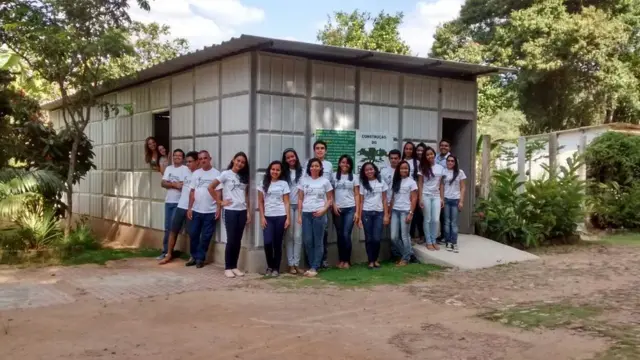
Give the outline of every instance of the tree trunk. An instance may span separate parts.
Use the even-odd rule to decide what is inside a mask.
[[[73,192],[73,179],[75,172],[75,168],[77,157],[77,153],[81,137],[76,134],[74,138],[70,155],[70,161],[69,168],[66,181],[67,187],[67,218],[66,225],[64,230],[65,236],[69,234],[73,226],[73,220],[72,216],[73,212],[73,202],[72,198]]]

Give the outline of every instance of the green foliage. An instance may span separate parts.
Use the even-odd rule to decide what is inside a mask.
[[[20,217],[26,215],[24,212],[30,208],[37,207],[45,207],[52,210],[51,200],[43,195],[47,194],[54,194],[59,193],[64,190],[64,184],[56,174],[48,170],[35,170],[29,171],[22,169],[8,168],[0,169],[0,219],[12,221],[20,221]]]
[[[370,13],[355,10],[351,13],[348,13],[340,11],[333,14],[333,18],[328,16],[328,21],[324,28],[317,33],[317,40],[325,45],[371,50],[399,54],[409,54],[410,50],[409,47],[400,37],[398,28],[402,24],[403,14],[399,12],[394,15],[387,14],[383,11],[373,18]],[[371,24],[372,28],[368,32],[366,29],[367,24]]]
[[[568,166],[553,170],[544,166],[546,176],[539,180],[524,182],[518,181],[518,175],[510,169],[494,171],[490,196],[486,199],[480,199],[476,206],[476,215],[478,231],[482,235],[505,244],[520,246],[526,248],[571,240],[577,229],[577,224],[583,216],[584,184],[578,177],[578,170],[581,164],[576,154],[567,161]],[[519,193],[520,187],[524,187],[524,191]]]
[[[52,84],[45,81],[39,75],[29,68],[28,64],[24,61],[16,54],[5,47],[0,47],[0,70],[9,71],[15,78],[12,87],[16,90],[22,90],[30,97],[40,101],[45,100],[51,100],[60,97]]]

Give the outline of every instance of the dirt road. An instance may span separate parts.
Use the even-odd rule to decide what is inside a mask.
[[[345,289],[331,286],[285,287],[280,282],[248,278],[241,280],[225,280],[217,268],[187,269],[175,263],[168,268],[157,268],[150,259],[119,262],[107,267],[52,268],[31,270],[0,270],[0,350],[2,359],[235,359],[465,359],[474,360],[521,359],[537,360],[638,358],[640,337],[634,330],[640,321],[640,247],[594,247],[570,253],[542,256],[542,261],[505,266],[474,272],[446,271],[434,277],[402,286],[382,286],[370,289]],[[529,308],[561,303],[572,308],[571,316],[579,316],[581,307],[599,308],[587,324],[560,320],[552,328],[517,326],[522,323],[516,315],[531,315]],[[489,321],[478,315],[498,310],[496,321]],[[546,310],[535,321],[552,319],[556,314]],[[511,309],[527,309],[509,313],[512,319],[501,318]]]

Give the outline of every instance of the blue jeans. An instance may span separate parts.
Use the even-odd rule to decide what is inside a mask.
[[[314,217],[312,212],[303,212],[302,219],[302,225],[303,241],[309,264],[311,269],[316,271],[320,268],[322,261],[324,249],[323,248],[323,241],[325,229],[327,222],[327,218],[326,214],[320,217]]]
[[[167,254],[169,236],[171,232],[173,223],[173,218],[175,210],[177,207],[178,203],[165,203],[165,213],[164,230],[163,245],[163,249],[162,254]]]
[[[345,262],[350,263],[350,261],[352,250],[352,232],[354,225],[353,221],[355,213],[355,207],[350,207],[346,208],[340,208],[340,215],[338,216],[334,214],[334,223],[337,234],[337,243],[340,262]]]
[[[365,245],[369,264],[378,260],[380,248],[380,244],[383,228],[384,212],[372,211],[362,211],[362,220],[365,233]]]
[[[408,215],[408,211],[392,210],[391,219],[391,240],[395,248],[400,252],[401,260],[409,262],[412,254],[412,246],[410,233],[411,223],[407,224],[405,221]]]
[[[216,224],[215,213],[201,213],[192,211],[192,219],[189,226],[190,248],[191,256],[194,260],[203,262],[205,261],[207,252],[214,233]]]
[[[282,255],[283,239],[285,231],[285,223],[288,216],[265,216],[268,225],[263,229],[264,249],[267,265],[268,268],[279,272]]]
[[[439,229],[441,206],[440,196],[433,196],[423,195],[423,215],[424,219],[423,222],[423,226],[427,244],[435,244]]]
[[[302,226],[297,223],[298,215],[297,209],[297,205],[290,205],[291,209],[291,215],[290,224],[288,232],[286,236],[286,246],[288,265],[291,266],[299,266],[302,244]]]
[[[230,210],[224,209],[224,221],[227,237],[227,243],[225,249],[225,270],[237,269],[238,265],[238,260],[241,249],[241,243],[247,221],[247,210]]]
[[[458,232],[458,218],[459,208],[458,210],[459,199],[449,199],[445,198],[444,217],[444,237],[447,242],[453,244],[457,244]]]

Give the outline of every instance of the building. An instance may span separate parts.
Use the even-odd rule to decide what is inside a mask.
[[[260,180],[271,159],[280,159],[283,148],[294,147],[304,159],[310,156],[310,136],[316,128],[359,129],[393,134],[398,139],[398,147],[408,140],[436,144],[443,136],[450,139],[471,184],[475,182],[475,154],[477,95],[476,77],[508,70],[493,67],[343,48],[243,35],[238,38],[179,57],[142,71],[104,91],[104,100],[119,104],[130,104],[132,109],[104,119],[99,109],[94,109],[87,133],[95,146],[97,170],[91,172],[74,190],[75,213],[91,216],[95,229],[110,239],[132,245],[161,245],[164,214],[163,200],[165,192],[160,185],[160,173],[151,172],[144,160],[144,139],[151,135],[170,149],[209,149],[216,169],[225,168],[236,151],[247,151],[253,173],[252,181]],[[262,269],[263,259],[260,225],[255,220],[243,239],[241,262],[247,270]],[[460,222],[462,232],[472,231],[471,218],[475,188],[468,185],[467,206]],[[223,251],[226,235],[218,225],[212,257],[216,262],[224,261]],[[55,126],[61,124],[60,101],[45,105]],[[354,246],[354,258],[363,259],[364,244]],[[254,189],[252,204],[256,205]]]

